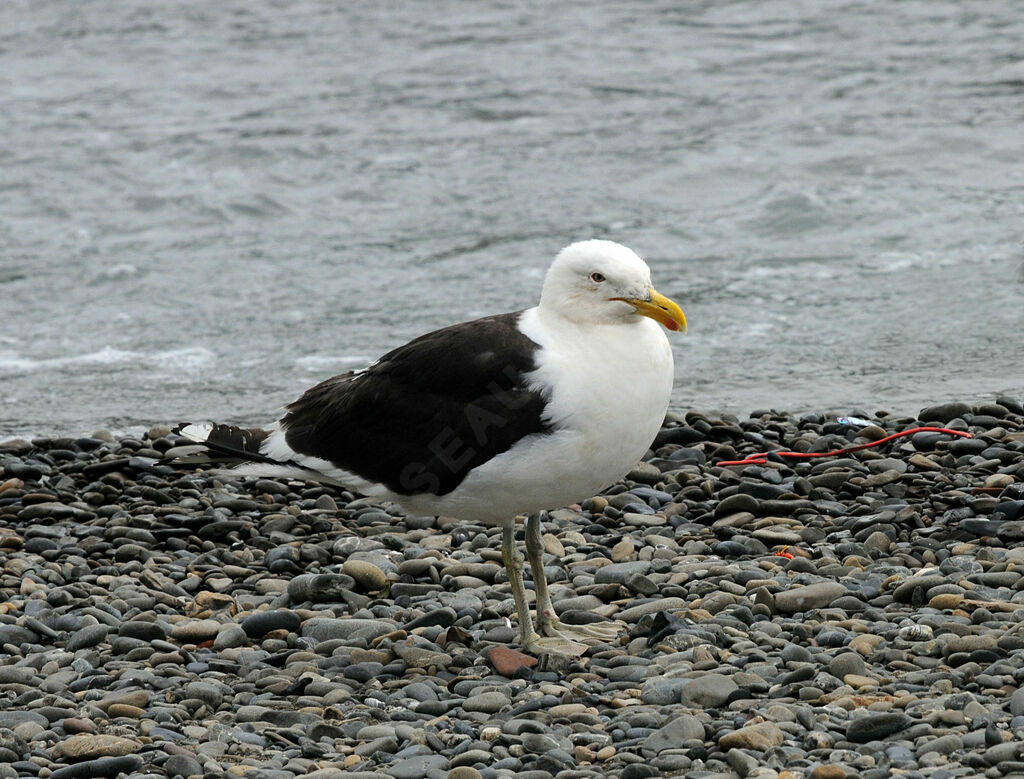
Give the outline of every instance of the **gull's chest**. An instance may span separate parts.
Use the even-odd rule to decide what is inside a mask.
[[[553,427],[579,431],[592,446],[612,446],[632,452],[639,449],[641,456],[660,426],[669,402],[673,380],[672,356],[667,340],[652,321],[652,326],[610,328],[594,337],[570,339],[555,348],[545,349],[536,379],[546,385],[550,397],[546,413]]]

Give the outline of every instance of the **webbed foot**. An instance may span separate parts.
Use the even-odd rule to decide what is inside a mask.
[[[539,619],[538,630],[545,636],[570,639],[568,640],[589,643],[608,643],[614,641],[626,628],[624,623],[617,621],[601,622],[585,624],[570,624],[563,622],[554,616]]]
[[[573,640],[565,636],[541,636],[535,633],[524,643],[524,650],[537,655],[550,654],[555,654],[567,657],[581,657],[588,648],[586,644]]]

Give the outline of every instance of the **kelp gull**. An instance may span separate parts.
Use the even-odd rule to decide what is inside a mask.
[[[366,369],[328,378],[287,406],[284,416],[266,431],[203,422],[180,426],[180,434],[215,451],[246,459],[242,473],[323,481],[397,503],[410,513],[449,516],[502,527],[502,552],[518,615],[521,644],[527,650],[580,654],[586,647],[577,640],[608,640],[618,633],[616,624],[566,625],[556,618],[543,569],[540,512],[588,498],[619,479],[643,457],[663,422],[673,384],[673,361],[669,342],[659,324],[673,331],[687,327],[681,307],[652,289],[648,265],[630,249],[608,240],[587,240],[562,249],[548,270],[537,307],[454,325],[423,335],[381,357]],[[515,515],[526,514],[526,548],[535,587],[538,625],[532,625],[523,577],[523,558],[514,545]]]

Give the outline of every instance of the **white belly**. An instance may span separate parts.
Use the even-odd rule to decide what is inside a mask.
[[[642,458],[660,428],[669,402],[673,381],[673,364],[670,346],[661,328],[650,319],[639,319],[635,324],[598,327],[596,335],[562,328],[554,339],[552,331],[537,320],[535,309],[525,313],[521,325],[525,333],[543,347],[539,368],[531,378],[537,387],[551,387],[546,419],[555,432],[527,437],[508,450],[472,471],[452,493],[442,496],[393,496],[406,508],[414,513],[450,515],[487,523],[505,522],[516,514],[558,508],[591,496],[619,479]]]

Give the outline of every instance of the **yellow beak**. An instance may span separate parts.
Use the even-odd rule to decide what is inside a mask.
[[[647,299],[633,298],[612,298],[612,300],[620,300],[634,306],[638,314],[652,318],[670,330],[675,331],[681,330],[685,333],[687,329],[687,320],[679,305],[651,288]]]

